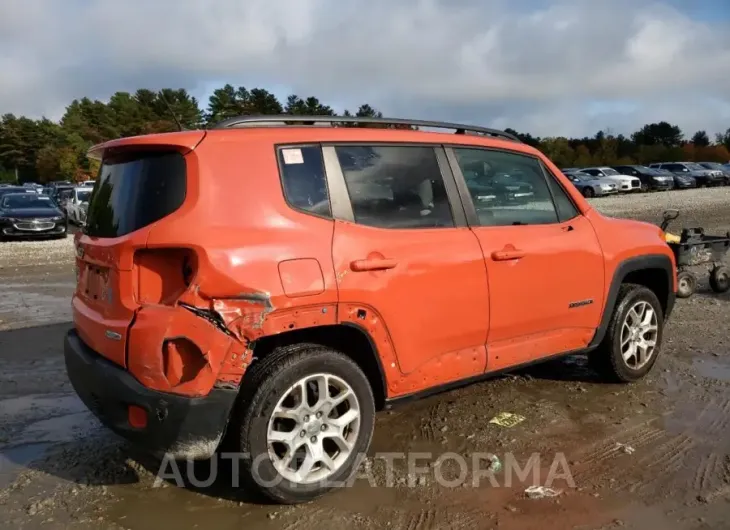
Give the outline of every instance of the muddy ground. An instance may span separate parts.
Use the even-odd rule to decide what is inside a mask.
[[[139,455],[118,438],[104,430],[76,398],[67,381],[62,358],[62,337],[71,324],[69,300],[74,284],[71,238],[63,242],[14,242],[0,246],[0,528],[111,528],[146,529],[172,525],[178,528],[252,528],[293,529],[388,528],[413,530],[491,528],[678,529],[730,529],[730,294],[716,295],[703,283],[695,297],[678,301],[665,335],[664,350],[649,378],[630,386],[600,383],[578,356],[407,404],[379,414],[370,457],[354,484],[307,506],[283,507],[264,504],[239,489],[229,487],[233,477],[222,471],[211,487],[177,487],[172,479],[155,483],[159,463]],[[681,207],[685,224],[699,225],[719,234],[730,229],[730,188],[595,199],[594,204],[605,213],[656,222],[664,207]],[[415,464],[431,464],[427,472],[410,482],[405,459],[395,461],[395,475],[388,477],[383,452],[423,452],[431,455]],[[503,468],[490,479],[473,480],[472,457],[491,452],[500,458]],[[523,490],[534,481],[545,486],[551,465],[563,476],[550,485],[561,494],[541,499],[528,498]],[[495,414],[506,411],[523,415],[525,420],[510,428],[488,423]],[[518,477],[511,462],[529,470],[529,457],[539,455],[538,476]],[[467,460],[465,480],[458,480],[461,469],[455,456],[443,458],[450,451]],[[193,469],[198,480],[208,477],[205,463]]]

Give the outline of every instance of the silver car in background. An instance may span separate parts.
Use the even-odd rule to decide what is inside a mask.
[[[562,171],[566,176],[581,193],[586,198],[606,196],[613,195],[618,193],[618,189],[615,183],[599,179],[575,169],[566,169]]]

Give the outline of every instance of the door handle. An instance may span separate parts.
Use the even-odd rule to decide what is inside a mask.
[[[397,266],[397,261],[392,259],[386,259],[364,259],[352,261],[350,265],[352,270],[356,272],[375,271],[392,269]]]
[[[494,261],[503,261],[516,260],[524,257],[526,252],[516,249],[504,249],[506,250],[494,251],[491,254],[491,256]]]
[[[561,228],[563,232],[569,232],[574,230],[574,228],[572,225],[568,225]]]

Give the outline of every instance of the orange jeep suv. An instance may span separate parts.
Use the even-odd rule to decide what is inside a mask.
[[[78,284],[73,299],[74,329],[65,337],[65,364],[76,393],[107,427],[153,454],[204,460],[230,442],[240,456],[242,478],[278,502],[295,503],[313,499],[350,477],[371,442],[376,410],[398,400],[464,384],[520,366],[568,354],[586,353],[597,370],[616,381],[630,382],[647,374],[659,355],[664,324],[674,305],[676,288],[675,260],[657,225],[601,216],[542,153],[502,131],[442,122],[311,116],[295,124],[292,116],[236,117],[208,129],[118,139],[91,148],[90,155],[102,160],[85,227],[75,238]]]

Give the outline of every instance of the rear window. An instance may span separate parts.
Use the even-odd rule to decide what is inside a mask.
[[[184,203],[186,191],[186,166],[184,158],[179,152],[146,152],[120,155],[103,160],[97,181],[88,208],[86,234],[96,237],[118,237],[140,229],[172,213]]]

